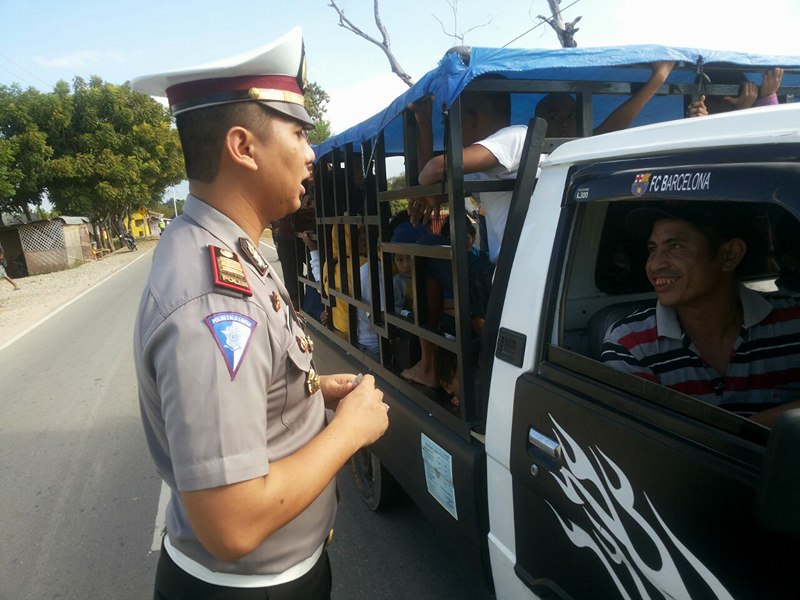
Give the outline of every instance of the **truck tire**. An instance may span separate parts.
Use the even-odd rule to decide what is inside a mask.
[[[380,511],[388,509],[396,503],[400,493],[400,486],[394,478],[381,463],[379,458],[367,448],[361,448],[350,460],[355,484],[363,500],[372,511]]]

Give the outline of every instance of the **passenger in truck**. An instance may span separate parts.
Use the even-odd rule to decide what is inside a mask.
[[[711,96],[701,95],[698,100],[691,103],[687,110],[687,117],[697,117],[754,107],[778,105],[777,92],[781,84],[784,69],[775,68],[764,73],[760,87],[748,80],[742,71],[723,71],[707,70],[706,74],[711,84],[740,85],[740,92],[738,96]]]
[[[665,62],[652,63],[652,72],[650,78],[623,103],[616,109],[593,131],[593,135],[603,134],[628,128],[646,104],[656,93],[661,85],[665,83],[674,66],[674,62]],[[547,95],[538,102],[535,111],[535,116],[544,119],[548,125],[546,136],[550,138],[573,138],[578,136],[577,102],[571,94],[565,93],[553,93]]]
[[[347,275],[348,293],[352,294],[354,288],[352,266],[350,258],[351,252],[350,226],[344,226],[345,254],[344,258],[339,258],[339,250],[338,235],[339,226],[333,226],[331,234],[334,270],[333,289],[343,292],[342,263],[345,264],[345,271]],[[335,298],[335,305],[330,309],[329,314],[335,329],[346,335],[349,331],[349,304],[340,298]],[[322,276],[324,289],[327,295],[330,288],[329,271],[326,261],[322,268]],[[363,264],[366,259],[360,253],[359,264]]]
[[[656,307],[637,311],[613,325],[604,339],[601,360],[618,369],[660,384],[737,413],[769,426],[783,411],[800,406],[800,306],[798,295],[783,293],[759,294],[738,282],[737,269],[747,253],[747,227],[752,221],[747,214],[732,207],[709,208],[685,203],[672,203],[660,208],[642,208],[634,210],[626,217],[625,224],[631,232],[647,238],[648,255],[645,270],[657,297]]]
[[[462,112],[461,119],[464,173],[471,179],[515,179],[527,131],[525,125],[510,125],[511,104],[509,94],[501,92],[467,92],[462,95]],[[409,106],[416,118],[418,134],[419,183],[425,185],[442,181],[445,170],[444,155],[433,156],[432,100],[428,97]],[[486,215],[489,256],[491,262],[496,263],[510,206],[512,192],[488,192],[475,195]],[[436,345],[426,340],[420,340],[422,358],[418,363],[402,372],[402,377],[435,389],[439,384],[435,371]],[[443,197],[409,201],[409,210],[413,222],[419,221],[424,213],[430,214],[442,202]],[[432,307],[428,301],[429,327],[438,331],[442,308]]]
[[[396,302],[394,308],[396,312],[407,311],[404,316],[411,316],[413,312],[413,297],[412,274],[413,264],[411,255],[396,252],[393,256],[393,262],[396,272],[393,276],[393,286],[395,298],[401,300]],[[424,228],[414,227],[406,220],[396,226],[391,234],[390,243],[415,243],[426,234]]]

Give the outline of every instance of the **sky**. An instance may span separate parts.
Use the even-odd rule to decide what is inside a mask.
[[[56,81],[96,75],[110,83],[121,84],[137,76],[177,69],[227,58],[266,45],[298,24],[303,28],[308,62],[308,78],[325,88],[331,98],[326,115],[335,134],[377,113],[407,88],[392,72],[382,50],[338,25],[338,16],[326,0],[237,0],[233,2],[189,0],[0,0],[0,83],[51,91]],[[733,2],[727,0],[561,0],[566,22],[582,16],[575,39],[580,47],[634,44],[651,44],[799,56],[800,0],[762,0],[758,2]],[[403,69],[416,80],[435,66],[447,49],[462,42],[446,33],[464,34],[463,43],[474,46],[536,48],[558,48],[555,33],[535,17],[549,13],[547,0],[382,0],[380,14],[391,37],[392,48]],[[337,0],[349,19],[371,36],[380,37],[373,19],[373,0]],[[456,20],[450,5],[458,7]]]
[[[136,77],[226,58],[263,46],[298,24],[304,29],[309,80],[319,83],[331,96],[327,116],[337,133],[379,111],[407,88],[390,70],[384,54],[376,46],[338,26],[338,17],[327,0],[238,0],[234,2],[188,0],[0,0],[0,85],[15,83],[49,92],[57,81],[96,75],[117,85]],[[579,0],[562,0],[565,21],[582,17],[576,39],[581,47],[648,43],[709,49],[750,51],[766,54],[800,54],[796,40],[800,27],[800,0],[762,0],[757,3],[705,0]],[[502,46],[523,35],[509,47],[558,48],[555,33],[545,24],[525,33],[537,24],[537,15],[549,14],[546,0],[458,0],[458,19],[456,24],[448,0],[382,0],[381,17],[390,34],[394,53],[405,70],[416,79],[432,68],[448,48],[459,43],[443,31],[462,33],[468,46]],[[372,0],[338,0],[350,20],[374,37],[379,37],[373,18]]]

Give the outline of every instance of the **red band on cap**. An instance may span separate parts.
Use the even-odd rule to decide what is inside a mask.
[[[273,89],[292,92],[298,94],[303,94],[295,78],[290,76],[276,75],[264,75],[260,76],[248,76],[210,79],[188,82],[174,85],[167,89],[167,95],[170,107],[196,98],[234,91],[246,91],[252,88],[258,88]]]

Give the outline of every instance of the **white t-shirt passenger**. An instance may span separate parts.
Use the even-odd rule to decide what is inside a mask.
[[[527,126],[521,125],[513,125],[499,130],[483,140],[476,143],[484,147],[492,153],[498,161],[499,165],[488,171],[466,174],[464,180],[484,180],[515,179],[517,174],[527,132]],[[486,219],[489,260],[496,265],[510,208],[512,192],[485,192],[474,195],[482,208]]]

